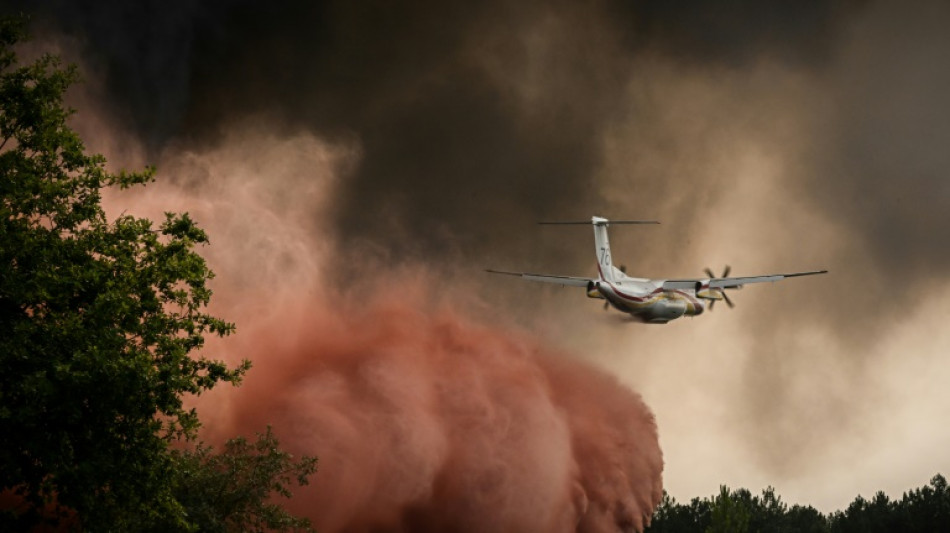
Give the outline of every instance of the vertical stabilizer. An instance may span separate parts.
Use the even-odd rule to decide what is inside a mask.
[[[595,241],[595,249],[597,257],[600,279],[610,282],[614,282],[625,279],[626,275],[620,270],[613,267],[611,253],[607,231],[608,224],[659,224],[659,222],[650,220],[615,220],[611,222],[605,218],[593,216],[590,222],[593,226]],[[550,221],[538,223],[544,225],[587,225],[588,221]]]
[[[595,243],[595,249],[597,257],[599,271],[601,279],[611,282],[615,281],[619,276],[612,264],[612,259],[607,230],[609,221],[604,218],[593,216],[591,220],[593,226]]]

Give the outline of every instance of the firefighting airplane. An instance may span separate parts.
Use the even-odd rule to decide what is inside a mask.
[[[659,224],[655,221],[611,221],[594,215],[590,222],[540,222],[544,224],[593,225],[599,275],[596,279],[579,277],[548,275],[487,269],[492,273],[518,276],[528,280],[572,286],[586,287],[588,297],[606,300],[605,309],[611,306],[645,323],[662,324],[684,316],[701,315],[705,308],[704,300],[709,302],[710,311],[717,300],[724,300],[730,308],[734,306],[724,289],[738,289],[747,284],[778,281],[787,278],[827,273],[825,270],[744,277],[728,277],[731,268],[727,265],[721,277],[717,277],[707,268],[707,278],[687,279],[646,279],[627,276],[623,265],[618,269],[613,266],[607,231],[609,224]]]

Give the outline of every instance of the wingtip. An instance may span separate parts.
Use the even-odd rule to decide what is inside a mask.
[[[783,276],[787,277],[796,277],[813,275],[824,274],[830,272],[827,270],[817,270],[819,271],[800,272],[802,273],[786,274]]]
[[[503,271],[494,269],[485,269],[485,272],[499,274],[515,276],[522,276],[522,273],[518,272],[507,271]]]

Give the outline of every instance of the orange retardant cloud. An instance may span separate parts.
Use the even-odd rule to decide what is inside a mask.
[[[201,437],[212,443],[273,428],[284,450],[319,457],[318,473],[285,504],[294,512],[311,518],[317,531],[507,531],[528,532],[641,530],[661,498],[663,465],[654,416],[638,395],[610,377],[500,323],[485,325],[463,314],[478,289],[444,281],[435,266],[409,262],[377,269],[355,243],[337,244],[322,215],[333,202],[335,186],[354,151],[332,147],[310,136],[285,138],[235,131],[219,146],[203,153],[169,154],[162,166],[178,181],[165,179],[148,187],[107,197],[111,212],[127,211],[157,220],[168,207],[190,212],[211,237],[212,245],[201,250],[216,273],[212,313],[237,323],[237,334],[226,339],[210,339],[204,355],[232,362],[249,358],[254,365],[240,388],[223,386],[192,400],[204,424]],[[344,292],[327,272],[346,272]]]
[[[255,364],[241,388],[226,391],[229,415],[208,426],[205,437],[214,440],[260,431],[269,423],[289,452],[319,456],[319,469],[308,486],[298,489],[287,507],[311,518],[318,531],[616,531],[643,528],[661,496],[662,459],[654,417],[639,396],[609,376],[512,332],[477,324],[445,307],[429,311],[410,280],[360,292],[361,308],[352,310],[325,300],[296,302],[264,322],[246,326],[228,342],[234,355],[250,358]],[[202,412],[214,406],[203,401]]]

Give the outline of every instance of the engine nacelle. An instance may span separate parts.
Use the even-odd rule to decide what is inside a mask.
[[[605,299],[605,298],[599,289],[599,282],[589,281],[587,285],[587,296],[590,298]]]
[[[722,300],[723,298],[722,288],[710,288],[708,279],[706,283],[698,282],[696,284],[695,294],[699,298],[709,300]]]

